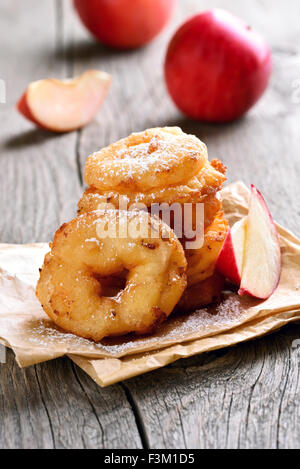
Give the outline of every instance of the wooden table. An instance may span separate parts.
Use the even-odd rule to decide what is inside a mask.
[[[241,179],[248,184],[253,183],[263,191],[276,219],[299,235],[300,155],[300,92],[292,86],[300,85],[300,32],[299,28],[300,0],[182,0],[173,22],[158,39],[146,48],[131,52],[119,52],[108,50],[91,39],[79,22],[68,0],[0,0],[0,78],[5,80],[7,88],[7,104],[0,104],[0,146],[1,242],[24,243],[50,240],[59,224],[72,218],[76,211],[76,204],[83,189],[82,168],[89,153],[130,133],[152,126],[179,125],[186,131],[196,134],[208,144],[210,156],[220,158],[229,166],[229,181]],[[300,327],[295,325],[262,339],[228,349],[177,362],[171,366],[102,390],[68,359],[61,359],[24,370],[19,370],[10,351],[6,365],[0,365],[0,448],[293,448],[300,447],[299,352],[291,347],[292,341],[300,338]],[[186,120],[174,107],[167,94],[162,76],[162,66],[166,45],[172,33],[183,19],[201,9],[214,6],[224,7],[243,17],[264,34],[273,49],[274,71],[272,83],[265,97],[247,117],[236,123],[224,126],[208,126]],[[65,77],[77,74],[88,68],[100,68],[113,74],[113,87],[97,119],[84,130],[64,135],[57,135],[38,130],[18,115],[14,108],[16,101],[30,81],[49,76]]]

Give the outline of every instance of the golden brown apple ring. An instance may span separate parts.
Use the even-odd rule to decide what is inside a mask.
[[[196,285],[213,275],[217,258],[225,240],[228,229],[228,223],[220,212],[211,225],[205,230],[204,237],[204,244],[202,248],[194,250],[186,250],[185,252],[188,265],[187,274],[188,282],[188,286]]]
[[[207,229],[214,221],[217,215],[222,208],[222,203],[217,193],[211,195],[207,196],[204,202],[204,229]],[[184,230],[191,230],[196,233],[197,224],[199,221],[197,218],[197,213],[196,204],[192,204],[192,215],[191,220],[190,227],[184,225]],[[183,231],[183,237],[179,239],[183,243],[184,249],[187,241],[191,241],[187,235]],[[185,210],[185,206],[183,206],[183,220],[185,220]],[[174,229],[173,225],[171,224],[171,228]],[[186,216],[187,220],[190,218]]]
[[[148,207],[155,203],[167,203],[169,204],[178,203],[182,204],[187,203],[206,203],[209,196],[214,196],[221,188],[226,179],[225,175],[213,166],[217,160],[211,162],[207,162],[198,174],[188,181],[180,185],[162,187],[148,192],[133,192],[129,190],[128,192],[106,191],[101,191],[92,187],[88,188],[79,202],[78,206],[80,214],[89,212],[98,208],[100,204],[113,204],[117,209],[122,208],[120,204],[129,209],[138,204],[142,204]]]
[[[189,287],[186,289],[177,306],[176,310],[184,312],[188,312],[195,311],[203,307],[219,301],[221,296],[222,291],[224,286],[224,279],[220,274],[214,273],[213,275],[202,282]]]
[[[78,213],[79,215],[90,212],[90,211],[97,210],[102,207],[103,201],[102,196],[94,190],[88,189],[83,195],[78,205],[79,210]],[[204,218],[204,226],[207,227],[211,224],[222,207],[222,203],[220,199],[217,194],[213,194],[204,198]],[[193,230],[197,229],[196,228],[196,219],[195,202],[192,205],[192,214],[191,225]],[[182,206],[182,219],[184,219],[184,206]],[[174,228],[171,220],[170,228]],[[149,206],[148,211],[150,212],[151,208]]]
[[[148,129],[140,133],[135,133],[93,154],[87,159],[84,176],[87,184],[101,190],[128,191],[148,191],[158,187],[162,188],[171,185],[176,185],[196,175],[208,160],[206,146],[197,137],[185,134],[180,128],[174,127]]]
[[[51,252],[46,256],[37,287],[37,296],[45,311],[56,324],[66,331],[98,341],[107,336],[117,336],[133,332],[140,334],[152,332],[156,326],[167,318],[178,302],[186,286],[186,261],[182,246],[171,229],[167,225],[143,212],[122,212],[112,210],[92,212],[81,216],[60,228],[55,235],[51,248]],[[123,233],[127,223],[153,229],[156,236],[145,237],[137,232],[135,236],[121,237],[99,237],[99,223],[103,226],[114,226],[117,233]],[[115,288],[116,284],[115,276],[121,278],[126,272],[126,280],[124,288],[115,297],[103,296],[111,286]],[[111,279],[111,284],[107,285],[107,279]]]

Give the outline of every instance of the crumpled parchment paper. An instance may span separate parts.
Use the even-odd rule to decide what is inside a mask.
[[[14,350],[18,364],[23,367],[67,355],[84,370],[101,386],[106,386],[166,365],[178,359],[225,347],[254,338],[275,330],[290,322],[300,321],[300,240],[282,227],[277,226],[280,235],[283,265],[280,285],[272,297],[264,302],[246,297],[239,297],[236,293],[227,294],[220,306],[207,308],[191,313],[182,315],[178,314],[172,315],[158,330],[154,335],[146,337],[137,337],[131,336],[114,339],[107,339],[97,343],[64,332],[55,326],[43,311],[35,295],[35,288],[44,256],[49,249],[48,244],[18,245],[0,245],[0,342]],[[226,187],[222,192],[223,205],[226,216],[232,224],[247,214],[249,192],[243,183],[239,182]]]

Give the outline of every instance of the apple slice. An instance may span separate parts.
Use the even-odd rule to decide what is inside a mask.
[[[216,269],[225,277],[234,283],[240,285],[242,276],[242,272],[244,255],[244,251],[246,235],[247,217],[238,222],[229,230],[216,264]]]
[[[279,284],[281,272],[281,253],[278,233],[271,215],[264,199],[258,190],[253,186],[251,186],[251,193],[248,218],[242,277],[239,295],[249,295],[259,299],[266,300],[273,294]]]
[[[111,76],[104,72],[94,70],[90,70],[75,78],[67,80],[49,79],[42,80],[31,83],[17,104],[17,108],[22,115],[36,124],[43,128],[58,132],[66,132],[78,129],[90,122],[95,116],[102,104],[108,92],[111,82]]]

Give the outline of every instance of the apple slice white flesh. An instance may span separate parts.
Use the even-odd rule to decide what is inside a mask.
[[[249,295],[259,299],[266,300],[273,294],[279,284],[281,272],[281,253],[278,233],[274,222],[263,197],[256,188],[252,185],[247,226],[247,231],[244,256],[242,278],[239,295]]]
[[[238,222],[229,230],[223,246],[217,260],[216,269],[225,277],[235,284],[240,285],[242,276],[242,272],[244,255],[244,251],[246,235],[247,217]]]
[[[94,70],[90,70],[79,76],[73,79],[67,80],[47,79],[34,82],[30,84],[18,104],[18,110],[28,119],[40,126],[47,129],[58,132],[68,132],[82,127],[91,121],[95,116],[102,104],[107,94],[111,84],[111,76],[104,72]]]

